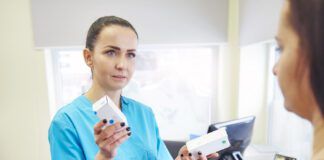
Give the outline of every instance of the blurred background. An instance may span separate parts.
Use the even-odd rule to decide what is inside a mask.
[[[86,33],[92,22],[99,17],[107,15],[115,15],[130,21],[138,31],[140,43],[136,69],[133,79],[125,89],[123,94],[151,106],[156,116],[162,138],[166,140],[186,141],[192,135],[200,135],[206,133],[209,124],[252,115],[256,116],[252,145],[261,152],[274,149],[279,152],[304,160],[310,159],[312,135],[312,128],[309,123],[284,109],[283,99],[272,71],[272,67],[279,55],[276,51],[275,37],[278,23],[282,0],[157,0],[149,1],[139,0],[135,1],[129,0],[118,1],[108,0],[55,0],[0,0],[0,90],[0,123],[2,127],[0,134],[0,160],[18,160],[22,159],[41,160],[50,159],[47,131],[51,120],[57,110],[87,90],[91,83],[90,71],[83,61],[82,52],[85,43]]]

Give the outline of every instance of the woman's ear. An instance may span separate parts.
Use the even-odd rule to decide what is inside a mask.
[[[87,65],[88,66],[92,69],[93,67],[93,55],[89,49],[87,48],[86,47],[83,51],[83,55],[85,62]]]

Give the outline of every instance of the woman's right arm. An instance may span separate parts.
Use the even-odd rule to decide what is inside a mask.
[[[130,129],[129,127],[125,126],[125,122],[119,122],[112,125],[108,126],[103,129],[103,128],[107,122],[108,121],[104,119],[96,124],[94,127],[94,131],[95,141],[99,148],[99,151],[96,156],[96,160],[110,160],[114,158],[117,154],[117,149],[122,143],[128,139],[131,134]]]

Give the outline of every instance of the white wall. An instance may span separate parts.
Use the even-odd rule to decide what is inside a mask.
[[[274,38],[276,33],[278,24],[281,7],[283,0],[240,0],[240,42],[242,46],[272,39]]]
[[[49,159],[49,149],[47,143],[47,130],[49,122],[48,107],[45,73],[44,56],[41,52],[37,52],[33,48],[32,27],[29,1],[23,0],[2,0],[0,3],[0,23],[0,46],[1,50],[0,67],[0,90],[0,124],[1,128],[0,137],[0,160],[42,160]]]
[[[85,0],[81,1],[77,0],[32,0],[32,13],[33,25],[36,47],[61,46],[83,46],[85,41],[86,33],[92,22],[99,17],[107,15],[115,15],[129,20],[139,32],[140,40],[141,44],[163,44],[186,43],[212,43],[225,42],[227,39],[228,0],[160,0],[156,1],[140,0],[124,0],[120,1],[110,0]]]

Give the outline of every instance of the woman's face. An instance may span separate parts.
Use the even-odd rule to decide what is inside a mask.
[[[301,48],[299,44],[299,38],[297,34],[293,29],[290,23],[289,18],[290,10],[289,5],[289,1],[286,1],[282,10],[280,22],[276,38],[278,43],[279,49],[281,52],[280,58],[276,65],[274,66],[273,70],[274,74],[278,77],[279,84],[283,94],[285,100],[284,104],[287,110],[294,112],[302,117],[309,119],[311,118],[311,107],[314,101],[313,94],[312,95],[309,79],[309,71],[308,67],[302,57]]]
[[[103,28],[98,36],[94,46],[93,52],[91,54],[91,62],[87,64],[91,67],[93,74],[93,78],[95,82],[99,83],[99,85],[105,89],[112,90],[119,90],[126,86],[131,78],[133,74],[135,66],[135,61],[137,45],[138,41],[135,32],[129,28],[116,25],[112,25]]]

